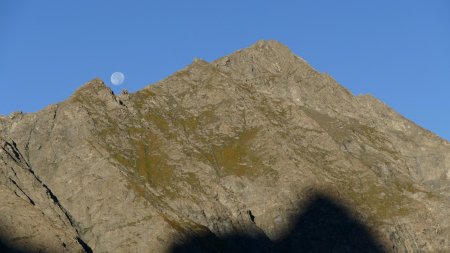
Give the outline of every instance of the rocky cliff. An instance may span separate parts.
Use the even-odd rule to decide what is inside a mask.
[[[198,60],[164,80],[135,93],[115,95],[101,80],[95,79],[81,87],[68,100],[31,114],[16,113],[8,117],[0,117],[0,136],[4,137],[0,159],[0,192],[2,196],[0,240],[2,246],[32,252],[90,252],[253,252],[271,251],[294,252],[322,251],[329,252],[450,252],[450,143],[406,119],[370,95],[354,96],[327,74],[319,73],[284,46],[274,41],[260,41],[252,46],[210,63]]]

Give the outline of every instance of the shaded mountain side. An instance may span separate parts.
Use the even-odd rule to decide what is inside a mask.
[[[206,233],[220,241],[230,235],[263,238],[275,242],[288,238],[296,223],[296,215],[305,210],[318,191],[334,201],[327,207],[344,206],[349,208],[340,217],[352,217],[368,229],[375,245],[384,245],[386,252],[448,252],[450,243],[449,190],[450,147],[449,143],[414,124],[371,96],[354,96],[329,76],[318,72],[284,46],[274,41],[263,41],[210,63],[198,60],[164,80],[135,93],[115,95],[99,78],[86,83],[67,100],[32,114],[17,114],[0,119],[0,134],[16,141],[19,150],[36,175],[45,183],[71,217],[79,235],[94,252],[166,252],[174,245],[182,245]]]

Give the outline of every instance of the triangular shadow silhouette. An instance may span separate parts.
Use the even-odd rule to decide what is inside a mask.
[[[235,253],[272,252],[294,252],[369,252],[380,253],[385,252],[384,247],[374,239],[374,237],[366,226],[352,216],[351,212],[333,199],[322,194],[317,194],[309,200],[302,212],[297,215],[296,221],[289,232],[282,238],[276,241],[271,241],[268,237],[263,234],[256,237],[242,234],[233,234],[219,238],[212,234],[192,237],[183,244],[174,245],[170,253],[186,253],[215,252],[226,253],[231,252]]]

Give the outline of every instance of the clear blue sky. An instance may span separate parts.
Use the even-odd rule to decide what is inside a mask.
[[[109,76],[116,71],[124,72],[127,78],[122,86],[113,88],[118,92],[124,88],[134,91],[164,78],[188,64],[196,57],[210,61],[252,44],[261,39],[275,39],[285,44],[320,71],[327,72],[355,94],[371,93],[407,117],[447,139],[450,139],[450,0],[398,0],[362,1],[358,0],[300,1],[189,1],[113,1],[109,0],[45,1],[0,0],[0,114],[8,114],[13,111],[34,112],[49,104],[64,100],[79,86],[95,77],[99,77],[109,83]]]

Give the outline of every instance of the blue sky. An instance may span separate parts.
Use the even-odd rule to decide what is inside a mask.
[[[127,75],[124,84],[113,89],[118,92],[124,88],[134,91],[164,78],[188,64],[196,57],[210,61],[252,44],[261,39],[275,39],[285,44],[319,71],[328,73],[355,94],[371,93],[414,122],[450,140],[450,1],[444,0],[424,1],[419,0],[375,1],[346,0],[312,1],[167,1],[115,1],[107,0],[49,1],[0,0],[0,115],[19,110],[26,112],[38,111],[49,104],[64,100],[79,86],[97,76],[110,83],[109,76],[117,70]]]

